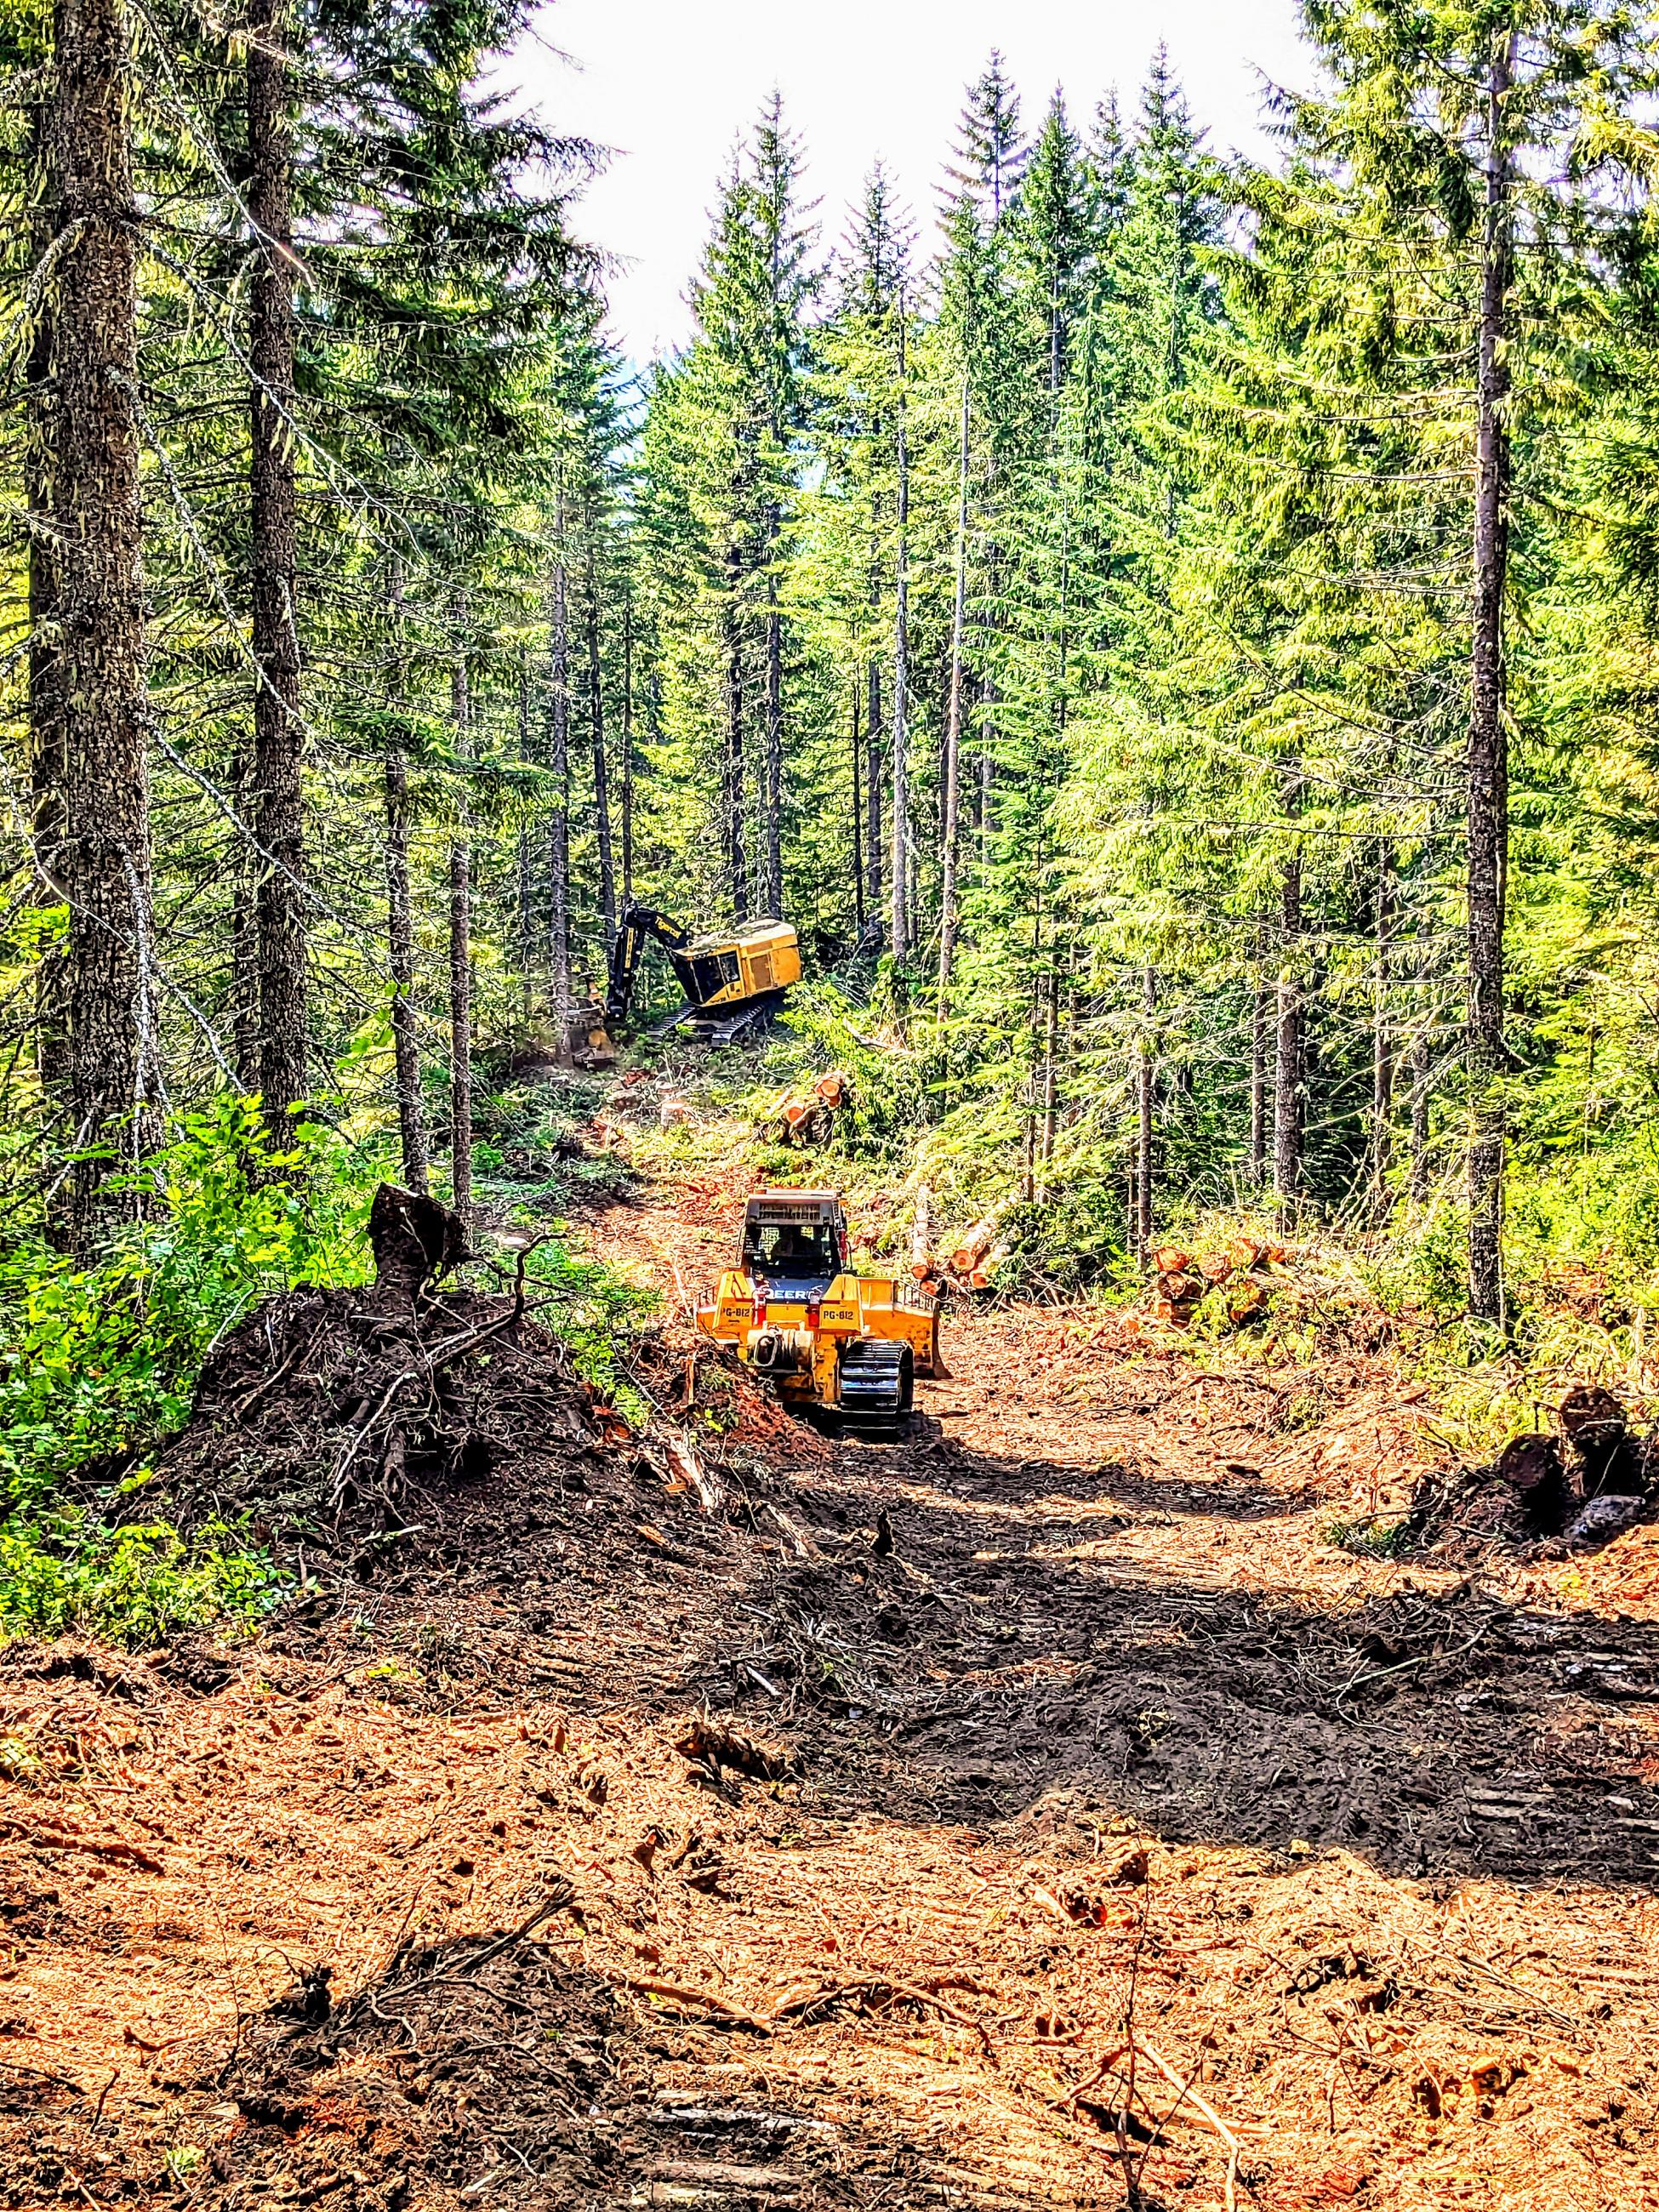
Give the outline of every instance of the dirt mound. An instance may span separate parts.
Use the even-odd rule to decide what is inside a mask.
[[[162,1455],[159,1470],[175,1512],[193,1520],[256,1511],[275,1540],[302,1540],[326,1553],[411,1525],[422,1495],[476,1483],[509,1460],[532,1459],[553,1485],[599,1449],[602,1433],[591,1393],[575,1375],[564,1346],[511,1299],[459,1291],[411,1299],[392,1290],[301,1289],[268,1300],[225,1339],[205,1365],[189,1423]]]
[[[590,2206],[610,2199],[618,2170],[617,2118],[636,2089],[641,2058],[611,1990],[537,1939],[537,1929],[568,1901],[569,1891],[548,1901],[517,1931],[490,1940],[477,1936],[402,1951],[380,1979],[331,2006],[326,1968],[316,1969],[249,2029],[228,2065],[198,2085],[217,2094],[220,2125],[201,2145],[205,2171],[192,2193],[203,2205],[223,2204],[276,2186],[320,2195],[337,2187],[348,2167],[358,2206],[393,2212],[404,2204],[463,2204],[489,2184],[495,2202],[532,2195],[538,2206]]]

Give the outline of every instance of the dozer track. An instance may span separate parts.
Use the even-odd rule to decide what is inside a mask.
[[[838,1399],[834,1412],[848,1426],[890,1429],[908,1419],[913,1406],[914,1358],[908,1345],[890,1340],[866,1339],[846,1342],[840,1354]]]

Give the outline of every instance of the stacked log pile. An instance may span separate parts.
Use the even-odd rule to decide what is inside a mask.
[[[1240,1235],[1223,1249],[1199,1258],[1176,1244],[1157,1247],[1150,1255],[1155,1275],[1148,1305],[1152,1318],[1180,1328],[1188,1328],[1203,1299],[1214,1290],[1222,1291],[1222,1308],[1231,1326],[1240,1327],[1265,1314],[1270,1301],[1275,1268],[1282,1268],[1287,1257],[1283,1247]]]
[[[828,1143],[833,1134],[836,1117],[851,1103],[851,1086],[848,1078],[840,1070],[830,1070],[817,1077],[809,1086],[786,1091],[772,1102],[760,1118],[759,1133],[765,1140],[803,1149]]]

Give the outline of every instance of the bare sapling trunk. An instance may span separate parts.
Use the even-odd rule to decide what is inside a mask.
[[[532,1017],[532,975],[535,945],[535,852],[528,819],[520,822],[516,842],[516,947],[520,973],[520,1021],[527,1033]],[[528,765],[532,757],[530,674],[528,648],[521,643],[518,676],[518,757],[521,764]]]
[[[1506,582],[1510,456],[1504,412],[1510,386],[1506,356],[1512,179],[1505,111],[1515,64],[1516,33],[1500,32],[1487,76],[1486,176],[1477,359],[1471,714],[1468,768],[1468,1034],[1472,1121],[1468,1162],[1470,1311],[1474,1317],[1502,1325],[1504,1304],[1501,1257],[1504,1149],[1504,874],[1507,848],[1507,757],[1503,621]]]
[[[1050,948],[1048,973],[1046,979],[1043,1043],[1043,1069],[1039,1159],[1045,1171],[1053,1158],[1057,1127],[1060,973],[1054,946]],[[1045,1194],[1045,1189],[1040,1188],[1039,1196]]]
[[[970,428],[969,378],[964,365],[961,383],[955,556],[947,710],[941,774],[943,788],[942,806],[939,979],[939,1012],[944,1018],[951,979],[957,923],[957,869],[960,830],[960,768],[963,711]]]
[[[1392,849],[1388,840],[1379,840],[1377,861],[1373,1023],[1370,1183],[1373,1210],[1380,1216],[1386,1208],[1388,1179],[1392,1163],[1392,1120],[1395,1067],[1389,1004],[1395,910]]]
[[[617,933],[616,882],[605,718],[599,584],[592,504],[586,516],[586,628],[588,669],[589,720],[593,781],[595,831],[599,860],[601,914],[607,958]]]
[[[394,1055],[394,1075],[404,1186],[425,1196],[429,1191],[429,1164],[422,1106],[415,996],[415,937],[410,860],[410,814],[407,756],[394,718],[403,699],[403,599],[401,568],[393,568],[391,597],[393,631],[387,689],[394,721],[385,748],[384,769],[388,962],[392,987],[391,1017]]]
[[[1301,1188],[1303,1145],[1302,1053],[1303,994],[1299,965],[1301,957],[1301,860],[1294,853],[1285,862],[1281,894],[1281,965],[1277,990],[1275,1041],[1273,1186],[1273,1197],[1281,1212],[1291,1210]]]
[[[872,659],[867,669],[866,763],[866,843],[867,927],[878,947],[884,936],[884,813],[882,796],[883,776],[880,738],[884,726],[882,677],[878,664]]]
[[[783,908],[782,834],[784,744],[783,685],[783,631],[775,563],[780,526],[776,508],[773,508],[769,522],[769,555],[767,583],[766,649],[765,818],[764,881],[762,901],[768,917],[780,918]]]
[[[740,604],[741,556],[734,545],[728,554],[728,591],[724,618],[726,671],[726,739],[722,809],[726,846],[730,892],[734,921],[740,925],[748,919],[747,855],[744,832],[744,677]]]
[[[471,1063],[472,1042],[471,922],[471,915],[470,806],[464,787],[459,801],[459,819],[449,852],[450,926],[449,934],[450,1039],[451,1205],[469,1235],[472,1223],[471,1158],[473,1134]],[[453,713],[457,752],[465,758],[470,750],[471,706],[465,647],[458,647],[452,676]]]
[[[568,762],[569,714],[569,655],[565,500],[562,469],[556,502],[554,556],[550,599],[549,759],[553,793],[548,830],[549,893],[549,969],[551,1011],[558,1054],[567,1053],[571,1000],[569,908]]]
[[[112,1170],[137,1158],[152,1139],[158,1076],[154,989],[136,346],[136,238],[129,108],[130,33],[123,0],[57,0],[52,136],[67,247],[57,281],[57,437],[53,488],[63,785],[63,878],[70,907],[65,1006],[69,1034],[69,1098],[78,1158],[70,1179],[69,1236],[81,1249],[91,1245],[99,1223],[131,1218],[138,1207],[137,1188],[111,1188]]]
[[[1410,1146],[1409,1194],[1413,1206],[1421,1206],[1428,1197],[1430,1153],[1430,1103],[1432,1070],[1430,1042],[1425,1030],[1419,1028],[1413,1040],[1410,1056],[1411,1087],[1410,1100]]]
[[[1136,1257],[1144,1261],[1152,1246],[1154,1198],[1153,1116],[1155,1066],[1152,1027],[1157,1003],[1156,977],[1149,965],[1143,975],[1143,1009],[1146,1019],[1137,1048],[1136,1072],[1137,1143],[1133,1233]]]
[[[1248,1173],[1251,1190],[1259,1192],[1265,1180],[1267,1158],[1267,1072],[1269,998],[1263,968],[1266,946],[1266,925],[1258,929],[1257,953],[1252,990],[1249,1091],[1249,1125]]]
[[[305,1097],[307,1084],[307,1004],[301,661],[297,622],[297,496],[295,475],[294,257],[291,234],[292,150],[287,0],[251,0],[246,67],[249,163],[247,210],[254,236],[249,297],[248,357],[251,388],[251,596],[252,654],[255,666],[253,825],[260,851],[257,903],[260,1087],[270,1139],[279,1148],[292,1140],[292,1111]]]
[[[856,939],[861,945],[866,933],[865,884],[862,836],[863,799],[860,769],[861,738],[860,720],[863,692],[862,679],[855,668],[851,690],[850,765],[851,769],[851,848],[852,878]]]
[[[633,733],[634,641],[631,572],[625,570],[623,615],[623,647],[621,842],[622,908],[625,910],[633,904],[633,846],[635,800]]]
[[[890,935],[893,955],[902,963],[910,953],[908,878],[909,821],[908,716],[908,466],[905,380],[907,371],[905,305],[902,294],[897,303],[897,362],[899,386],[896,431],[896,514],[893,694],[891,726],[891,783]]]

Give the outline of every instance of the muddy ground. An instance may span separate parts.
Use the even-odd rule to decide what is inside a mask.
[[[719,1372],[685,1370],[679,1314],[638,1376],[691,1449],[644,1456],[583,1416],[553,1455],[544,1430],[431,1492],[416,1531],[244,1644],[127,1656],[76,1647],[15,1647],[0,1661],[0,2201],[367,2208],[1121,2205],[1164,2208],[1659,2207],[1659,1529],[1638,1526],[1593,1560],[1552,1560],[1498,1541],[1396,1561],[1352,1559],[1329,1540],[1334,1515],[1411,1491],[1425,1462],[1419,1399],[1377,1355],[1334,1356],[1302,1372],[1194,1362],[1052,1309],[951,1320],[951,1379],[922,1387],[915,1431],[899,1445],[832,1442],[750,1402],[722,1443],[699,1426]],[[594,1246],[683,1299],[729,1241],[737,1195],[714,1174],[599,1217]]]

